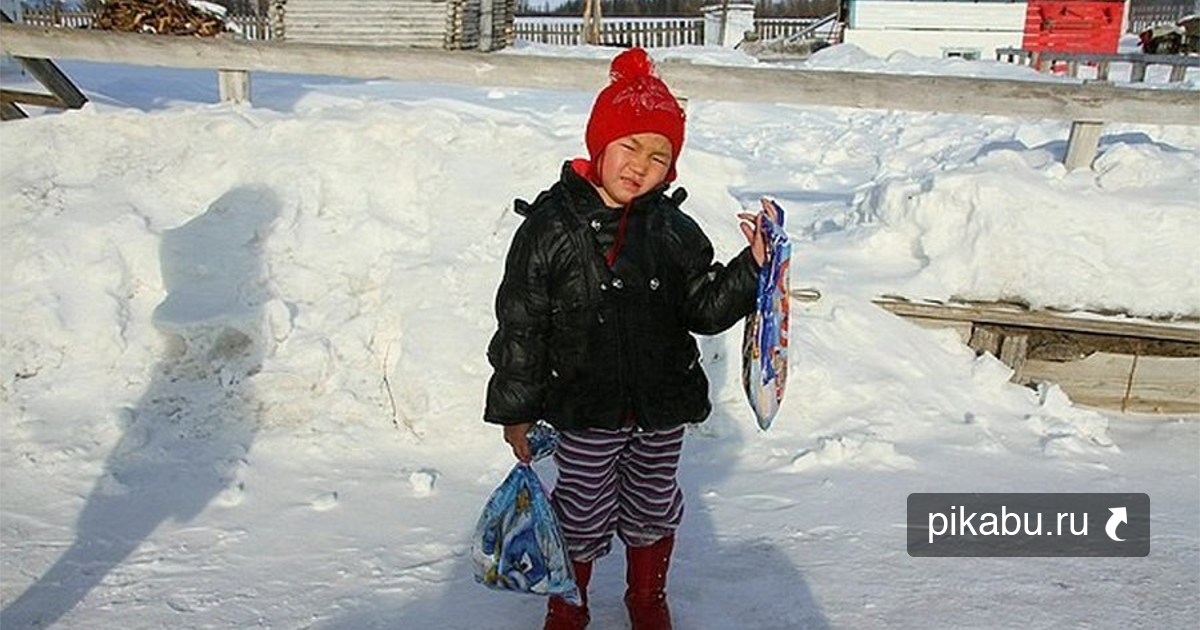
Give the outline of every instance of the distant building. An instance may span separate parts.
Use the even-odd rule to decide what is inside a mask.
[[[1020,47],[1024,33],[1027,4],[1025,0],[985,0],[973,1],[921,0],[843,0],[843,42],[853,44],[876,56],[885,57],[897,51],[905,51],[917,56],[934,57],[960,57],[970,59],[991,58],[996,48]]]
[[[1130,0],[1128,32],[1138,33],[1147,28],[1161,24],[1173,24],[1182,18],[1191,15],[1200,15],[1200,0]]]
[[[1124,0],[843,0],[844,42],[854,44],[874,55],[887,56],[899,50],[926,57],[958,57],[970,59],[991,59],[998,48],[1050,49],[1077,52],[1115,52],[1126,20]]]
[[[342,0],[274,0],[276,31],[273,35],[289,41],[326,44],[395,45],[426,48],[495,50],[513,42],[513,23],[516,0],[357,0],[353,3]]]

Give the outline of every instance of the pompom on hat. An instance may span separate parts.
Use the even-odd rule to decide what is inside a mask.
[[[685,115],[674,96],[662,80],[657,76],[653,62],[642,48],[631,48],[619,54],[613,61],[610,70],[610,84],[599,93],[593,106],[586,130],[586,143],[594,171],[599,165],[600,156],[610,143],[628,135],[651,132],[660,134],[669,140],[673,150],[666,181],[673,181],[676,176],[676,163],[684,141]]]

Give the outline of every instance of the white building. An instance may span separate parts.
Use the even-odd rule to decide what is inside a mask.
[[[843,9],[845,26],[843,41],[857,46],[875,56],[884,57],[901,50],[918,56],[933,57],[959,57],[975,59],[991,59],[996,48],[1021,48],[1026,20],[1027,3],[1023,0],[845,0]]]

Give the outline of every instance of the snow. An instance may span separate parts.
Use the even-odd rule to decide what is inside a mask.
[[[253,107],[218,105],[214,73],[65,62],[92,102],[82,110],[3,124],[0,158],[0,597],[3,628],[253,628],[333,630],[537,627],[544,601],[486,590],[472,581],[467,550],[477,512],[514,462],[497,429],[480,421],[488,369],[484,351],[494,325],[491,304],[509,238],[519,223],[511,199],[530,198],[554,180],[563,160],[581,154],[590,93],[255,74]],[[1200,316],[1198,127],[1107,125],[1094,171],[1063,170],[1068,122],[692,100],[679,180],[691,193],[686,205],[726,259],[742,247],[735,212],[769,193],[789,210],[793,286],[820,289],[820,301],[794,304],[788,394],[770,432],[758,431],[739,383],[740,328],[700,341],[716,407],[711,419],[689,431],[681,477],[687,505],[669,588],[678,628],[689,630],[815,628],[1194,628],[1200,620],[1200,432],[1195,417],[1125,416],[1074,406],[1058,387],[1022,388],[990,354],[977,358],[950,332],[921,329],[870,304],[873,297],[1023,299],[1033,305],[1125,311],[1135,316]],[[905,551],[905,500],[911,492],[1147,492],[1152,500],[1152,543],[1148,558],[911,558]],[[810,67],[1011,77],[1029,70],[987,62],[873,59],[839,47],[814,55]],[[593,628],[623,628],[620,553],[598,563],[592,591]],[[671,48],[659,58],[749,65],[725,53]],[[4,67],[6,88],[29,81]],[[578,54],[548,47],[514,54]]]

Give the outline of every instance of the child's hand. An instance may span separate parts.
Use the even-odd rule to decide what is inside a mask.
[[[760,268],[766,261],[767,244],[762,228],[763,214],[739,213],[738,215],[741,220],[740,227],[748,242],[753,257]],[[764,198],[761,202],[763,210],[772,221],[778,221],[777,213],[773,205]]]
[[[534,423],[522,423],[514,425],[506,425],[504,428],[504,439],[512,448],[515,457],[521,462],[528,463],[532,461],[532,453],[527,438],[527,434]]]

